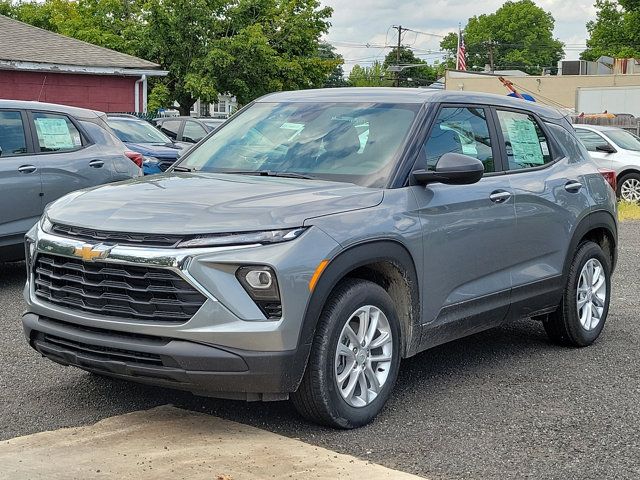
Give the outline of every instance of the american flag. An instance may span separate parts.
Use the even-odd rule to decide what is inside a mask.
[[[466,57],[465,59],[466,50],[462,33],[459,31],[458,39],[457,58],[457,62],[456,69],[462,71],[466,71]]]

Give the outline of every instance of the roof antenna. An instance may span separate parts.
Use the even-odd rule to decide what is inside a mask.
[[[40,102],[41,97],[43,93],[43,92],[47,77],[47,74],[45,74],[41,87],[41,89],[37,99],[38,102]]]

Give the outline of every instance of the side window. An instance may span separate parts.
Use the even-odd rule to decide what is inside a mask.
[[[172,139],[177,140],[179,130],[181,121],[177,120],[172,120],[163,122],[159,126],[160,130]]]
[[[201,125],[196,122],[192,121],[186,121],[182,137],[184,141],[196,143],[206,136],[207,132]]]
[[[36,131],[41,152],[56,152],[76,149],[82,146],[82,139],[80,133],[67,116],[58,114],[42,113],[35,112],[32,116]]]
[[[456,153],[468,155],[478,159],[484,164],[485,172],[494,172],[495,168],[493,151],[486,116],[485,108],[467,107],[444,107],[440,111],[427,140],[421,150],[421,161],[426,163],[427,170],[434,170],[439,158],[446,153]]]
[[[595,152],[597,146],[605,145],[609,143],[596,133],[588,130],[576,128],[576,135],[590,152]]]
[[[533,116],[527,114],[498,110],[497,112],[500,125],[505,143],[509,170],[515,170],[541,166],[545,164],[550,163],[553,159],[550,150],[550,144],[546,136]]]
[[[0,157],[4,157],[27,153],[26,138],[21,113],[18,111],[0,111]]]

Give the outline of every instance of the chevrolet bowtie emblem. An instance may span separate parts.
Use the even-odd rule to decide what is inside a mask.
[[[74,250],[74,256],[80,257],[85,261],[93,261],[93,260],[106,257],[111,249],[111,247],[106,247],[102,245],[92,245],[86,244],[81,247],[76,247]]]

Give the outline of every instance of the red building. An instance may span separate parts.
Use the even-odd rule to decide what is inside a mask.
[[[105,112],[145,112],[147,100],[147,79],[151,76],[163,76],[167,74],[155,63],[50,32],[0,15],[0,99],[29,100],[61,104],[93,109]]]

